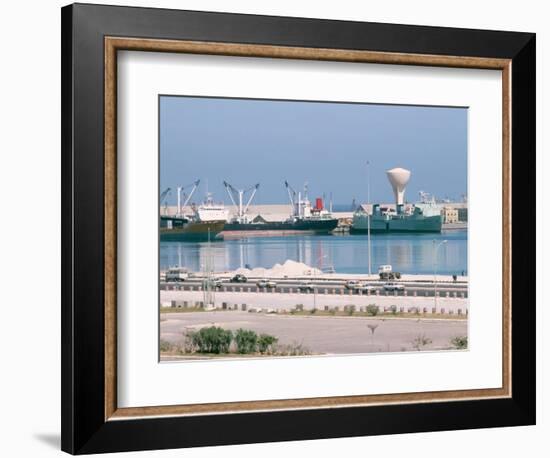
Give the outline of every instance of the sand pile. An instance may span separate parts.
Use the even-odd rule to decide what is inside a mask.
[[[320,269],[313,268],[303,263],[290,260],[288,260],[283,264],[276,263],[271,269],[261,268],[248,269],[244,268],[240,268],[235,271],[235,273],[243,274],[248,277],[260,277],[279,278],[290,277],[288,278],[296,277],[318,275],[322,273]]]

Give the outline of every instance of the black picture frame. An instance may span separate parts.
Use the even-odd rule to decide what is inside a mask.
[[[79,4],[62,7],[62,247],[62,450],[77,454],[295,440],[526,425],[535,424],[535,239],[535,224],[524,224],[524,215],[535,215],[535,35],[531,33],[477,30],[295,18]],[[264,412],[105,420],[104,227],[104,40],[107,36],[202,41],[437,55],[511,59],[512,177],[511,206],[523,209],[512,213],[512,394],[511,398],[291,410]]]

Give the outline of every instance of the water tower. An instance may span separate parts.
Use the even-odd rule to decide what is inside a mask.
[[[404,195],[406,186],[410,178],[411,172],[408,170],[401,168],[394,168],[386,172],[391,185],[393,189],[396,203],[396,209],[397,213],[401,213],[403,208],[404,202]]]

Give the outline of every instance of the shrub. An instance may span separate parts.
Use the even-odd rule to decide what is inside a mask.
[[[244,354],[251,353],[255,352],[258,340],[258,337],[255,331],[250,330],[246,330],[241,328],[235,332],[235,342],[237,346],[237,353]]]
[[[310,311],[310,314],[314,314],[318,311],[317,310],[316,308],[312,308]]]
[[[160,346],[160,352],[169,352],[172,348],[172,346],[170,342],[163,340],[161,340],[160,343],[159,348]]]
[[[452,338],[450,342],[453,347],[460,350],[466,349],[468,346],[468,337],[466,336],[457,336],[453,338]]]
[[[366,308],[367,313],[371,316],[375,316],[377,315],[379,311],[379,307],[374,304],[369,304]]]
[[[432,343],[432,340],[423,334],[420,335],[418,335],[412,342],[412,347],[419,351],[426,346]]]
[[[197,349],[198,352],[203,353],[213,353],[217,354],[222,353],[228,353],[232,338],[232,332],[216,326],[212,326],[210,327],[203,328],[198,331],[193,331],[188,334],[191,340],[193,347]]]
[[[397,314],[397,306],[395,305],[391,305],[389,309],[392,314],[395,315]]]
[[[258,338],[258,348],[259,352],[263,354],[267,352],[268,350],[273,349],[273,345],[277,344],[278,339],[274,336],[267,334],[260,334]]]

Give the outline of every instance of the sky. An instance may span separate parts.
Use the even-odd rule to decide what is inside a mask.
[[[167,201],[172,205],[176,202],[175,187],[188,185],[198,179],[202,181],[191,201],[199,203],[208,190],[216,201],[230,202],[223,184],[224,179],[238,189],[246,189],[260,182],[260,187],[254,199],[255,204],[288,203],[288,196],[284,183],[286,179],[297,192],[308,182],[310,200],[332,194],[334,205],[342,205],[367,201],[367,177],[370,176],[370,196],[372,202],[393,202],[394,198],[385,171],[397,166],[411,170],[411,177],[404,196],[407,202],[418,202],[418,192],[422,190],[441,198],[460,199],[467,191],[467,108],[263,100],[160,96],[160,192],[169,187],[173,190]]]

